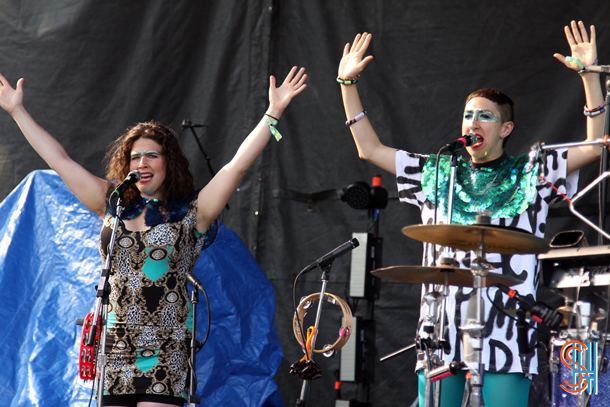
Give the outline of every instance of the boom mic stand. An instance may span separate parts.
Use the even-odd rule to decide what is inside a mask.
[[[186,128],[190,128],[193,135],[198,146],[206,161],[206,164],[211,174],[212,178],[217,174],[212,167],[211,162],[211,158],[207,154],[203,148],[199,139],[194,129],[196,127],[203,127],[206,129],[202,135],[207,131],[209,127],[204,124],[193,124],[190,119],[186,119],[182,121],[181,126],[182,129]],[[228,202],[226,205],[226,209],[230,209]]]

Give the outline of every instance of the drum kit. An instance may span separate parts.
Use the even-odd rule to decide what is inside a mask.
[[[457,374],[459,370],[468,369],[465,393],[462,406],[483,406],[482,388],[485,368],[482,355],[485,322],[482,294],[484,287],[497,286],[506,289],[522,282],[518,279],[489,271],[491,267],[485,259],[487,253],[514,254],[534,254],[553,253],[551,242],[519,229],[490,225],[487,217],[481,215],[473,225],[445,224],[406,226],[402,230],[405,235],[418,241],[476,253],[476,258],[471,261],[471,270],[450,266],[395,266],[372,270],[372,274],[381,278],[402,282],[430,284],[422,299],[428,306],[428,313],[423,318],[416,343],[382,358],[383,361],[413,347],[418,349],[418,358],[424,362],[424,371],[426,379],[425,407],[440,406],[440,379]],[[574,383],[577,371],[570,371],[569,367],[560,361],[560,348],[569,341],[590,342],[599,351],[595,361],[601,390],[606,380],[602,373],[607,365],[604,349],[606,333],[599,333],[600,321],[607,321],[601,308],[597,314],[591,310],[598,305],[583,301],[573,301],[565,295],[565,289],[555,293],[565,297],[567,306],[554,310],[542,303],[546,307],[535,321],[546,323],[551,330],[549,369],[552,373],[550,398],[553,407],[586,406],[595,406],[596,395],[591,396],[589,388],[576,396],[561,389],[560,383]],[[473,294],[469,301],[464,325],[459,327],[463,334],[464,361],[445,365],[440,356],[449,345],[442,336],[445,331],[444,323],[445,301],[449,286],[473,287]],[[592,294],[603,301],[607,294]],[[580,292],[568,293],[578,299]],[[605,268],[610,277],[610,261]],[[525,315],[520,309],[518,314]],[[536,308],[530,315],[535,314]]]

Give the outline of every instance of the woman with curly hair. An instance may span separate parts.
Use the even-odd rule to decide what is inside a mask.
[[[279,118],[292,99],[306,88],[304,69],[293,68],[278,88],[275,78],[270,76],[269,106],[263,118],[243,142],[230,162],[223,167],[203,189],[196,192],[188,161],[172,129],[154,122],[140,123],[129,129],[110,145],[107,155],[107,180],[98,178],[70,158],[59,142],[35,122],[23,106],[23,79],[19,80],[15,88],[0,74],[0,106],[12,116],[33,148],[62,179],[73,193],[88,209],[104,218],[100,239],[100,251],[105,261],[115,219],[116,185],[124,180],[130,171],[140,172],[140,180],[124,193],[111,266],[106,348],[108,359],[104,384],[103,406],[133,406],[146,407],[183,405],[187,398],[190,348],[192,332],[192,310],[188,295],[186,275],[192,271],[201,251],[213,243],[217,232],[217,218],[245,173],[265,147]]]

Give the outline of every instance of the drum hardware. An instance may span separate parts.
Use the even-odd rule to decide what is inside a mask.
[[[544,170],[543,165],[544,161],[539,158],[544,156],[546,150],[585,146],[598,146],[602,147],[602,153],[603,172],[591,183],[586,187],[577,193],[569,202],[569,210],[576,216],[591,227],[601,235],[610,240],[610,234],[606,233],[603,229],[605,221],[601,215],[600,218],[600,226],[596,225],[577,211],[574,207],[575,203],[579,200],[596,186],[600,183],[603,191],[604,192],[599,195],[605,197],[605,184],[601,183],[610,176],[610,171],[606,171],[606,163],[607,159],[605,149],[610,143],[609,131],[610,119],[606,114],[605,132],[605,136],[592,141],[563,143],[548,145],[544,143],[537,143],[532,146],[530,160],[536,160],[541,162],[539,169],[539,174],[544,174]],[[604,209],[600,208],[600,215],[605,212],[605,199],[601,199]],[[610,88],[608,88],[606,97],[608,102],[610,102]],[[601,244],[602,240],[600,235],[599,243]],[[610,84],[610,80],[608,80],[606,85]],[[534,153],[535,149],[538,152]]]
[[[489,272],[490,266],[486,259],[486,253],[491,252],[503,254],[533,254],[545,253],[550,250],[548,241],[520,229],[483,224],[465,225],[449,224],[447,225],[413,225],[402,228],[404,234],[417,240],[467,251],[475,251],[476,258],[471,264],[470,276],[463,275],[462,270],[451,267],[435,267],[415,269],[407,266],[392,269],[388,268],[375,271],[379,277],[412,282],[425,279],[432,283],[473,287],[473,295],[469,301],[466,323],[459,328],[467,338],[464,342],[464,363],[470,371],[463,405],[478,407],[482,405],[482,390],[484,371],[484,365],[482,361],[482,350],[484,334],[482,288],[495,283],[507,286],[519,284],[520,280],[512,281],[505,276]],[[413,277],[415,270],[423,275],[430,271],[438,276]],[[486,222],[488,217],[479,216],[480,221]],[[504,280],[507,284],[499,281]]]
[[[404,282],[466,287],[473,287],[473,282],[472,273],[470,270],[444,266],[429,267],[423,266],[391,266],[370,271],[374,276],[395,281]],[[522,281],[512,277],[491,272],[486,274],[482,282],[483,286],[490,286],[496,284],[502,284],[508,286],[519,285]],[[479,261],[478,264],[484,264]]]
[[[485,236],[483,251],[485,253],[516,254],[537,254],[549,252],[550,248],[548,240],[540,238],[522,229],[492,225],[480,225],[476,224],[470,225],[450,224],[448,225],[414,225],[406,226],[402,230],[405,235],[419,241],[431,243],[443,246],[447,246],[466,251],[477,251],[481,242],[481,238]]]

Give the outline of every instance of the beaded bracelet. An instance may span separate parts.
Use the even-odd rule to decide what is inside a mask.
[[[364,110],[352,119],[345,122],[346,126],[350,126],[366,116],[368,111]]]
[[[265,114],[265,120],[269,127],[271,132],[277,141],[279,142],[282,137],[282,136],[276,128],[275,126],[278,124],[279,120],[276,118],[266,113]]]
[[[584,111],[588,113],[590,113],[601,110],[606,107],[606,101],[604,100],[602,104],[599,106],[593,109],[589,109],[585,104],[584,108]]]
[[[596,116],[605,112],[605,102],[604,104],[597,108],[592,110],[588,110],[585,105],[585,109],[583,112],[584,115],[588,117],[592,117]]]
[[[337,82],[343,85],[350,85],[355,84],[359,81],[360,77],[360,74],[358,74],[355,78],[351,79],[342,79],[338,77],[336,78]]]

